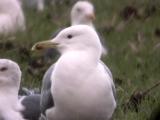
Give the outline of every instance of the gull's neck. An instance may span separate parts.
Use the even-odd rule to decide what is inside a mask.
[[[92,22],[84,23],[78,22],[73,20],[71,25],[73,26],[76,25],[87,25],[93,28],[95,28]]]
[[[100,55],[99,55],[98,51],[94,51],[94,52],[91,50],[85,51],[87,50],[70,50],[68,51],[67,51],[60,56],[63,58],[70,59],[74,61],[75,59],[75,61],[88,62],[91,64],[97,64],[98,63],[100,59]]]
[[[10,120],[12,118],[15,120],[23,120],[23,119],[20,113],[24,108],[20,102],[18,100],[18,91],[15,89],[11,89],[1,90],[0,88],[0,111],[2,112],[1,115],[3,115],[4,118],[8,120]],[[11,116],[8,116],[9,115]]]
[[[17,99],[18,97],[18,89],[15,87],[12,88],[8,86],[9,87],[1,87],[0,90],[0,96],[2,95],[3,96],[6,98],[9,97]],[[0,98],[0,99],[1,99],[2,98]]]
[[[70,51],[63,53],[56,63],[55,66],[54,72],[52,74],[52,80],[56,76],[57,81],[56,80],[52,82],[56,82],[59,84],[60,82],[60,86],[65,84],[65,85],[66,87],[64,89],[68,89],[67,86],[69,87],[70,90],[70,86],[72,88],[74,86],[79,86],[79,82],[85,81],[84,76],[88,76],[86,75],[88,74],[98,66],[98,61],[100,60],[96,58],[91,55],[87,54],[83,51]],[[72,80],[77,79],[77,74],[79,77],[79,75],[82,76],[78,78],[78,80],[74,81]],[[80,70],[81,72],[81,73],[79,72]],[[73,74],[74,71],[74,76]]]
[[[6,106],[4,109],[5,110],[13,109],[17,111],[20,111],[22,109],[21,105],[18,104],[18,91],[14,88],[9,88],[11,89],[7,88],[2,90],[1,88],[0,91],[0,109],[4,110],[3,109],[3,107],[1,107],[2,106]]]

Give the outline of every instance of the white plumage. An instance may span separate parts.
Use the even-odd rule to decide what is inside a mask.
[[[73,7],[72,6],[71,15],[71,25],[76,25],[83,24],[88,25],[94,28],[93,21],[95,18],[94,7],[90,2],[86,1],[78,1],[78,3],[77,1]]]
[[[18,31],[24,31],[25,29],[25,20],[22,9],[21,8],[19,1],[15,0],[0,0],[0,35],[6,36],[12,34],[16,33]]]
[[[47,110],[46,114],[48,120],[99,120],[97,119],[104,120],[109,120],[111,117],[116,107],[116,103],[112,87],[113,87],[113,82],[112,78],[109,73],[105,70],[104,66],[100,63],[101,51],[102,53],[101,44],[99,38],[96,32],[91,27],[84,25],[76,25],[62,30],[56,37],[50,41],[37,43],[33,48],[42,49],[48,47],[56,47],[61,54],[61,56],[55,64],[54,70],[52,71],[51,80],[52,83],[51,90],[54,102],[54,106],[50,109]]]
[[[20,84],[21,78],[21,72],[19,67],[18,64],[10,60],[6,59],[0,59],[0,119],[3,120],[24,120],[21,115],[20,113],[23,108],[19,102],[18,99],[18,92]]]

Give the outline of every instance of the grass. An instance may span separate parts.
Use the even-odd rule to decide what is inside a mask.
[[[118,104],[117,109],[114,115],[114,120],[148,120],[150,116],[152,110],[159,104],[160,96],[160,87],[153,90],[142,102],[138,107],[140,111],[136,112],[132,109],[127,109],[124,113],[123,109],[123,105],[130,97],[135,90],[144,90],[150,87],[159,81],[160,81],[160,44],[158,48],[158,44],[160,43],[160,35],[155,33],[156,29],[160,29],[160,2],[157,0],[151,1],[153,0],[120,0],[102,0],[104,1],[96,0],[92,0],[96,8],[96,14],[97,18],[95,24],[97,29],[106,41],[107,45],[109,49],[109,54],[102,60],[108,65],[112,72],[115,79],[117,94]],[[42,78],[44,71],[48,68],[50,64],[45,65],[42,71],[35,72],[35,70],[33,75],[28,71],[29,67],[30,59],[36,58],[35,59],[39,58],[43,55],[37,52],[32,53],[30,50],[33,44],[38,41],[49,39],[53,32],[62,27],[69,25],[69,13],[71,5],[68,6],[64,5],[57,6],[46,8],[46,10],[42,13],[38,13],[33,10],[25,10],[26,19],[27,23],[27,29],[25,33],[17,33],[14,38],[5,38],[1,39],[0,44],[1,42],[0,57],[3,58],[8,58],[18,62],[23,72],[22,80],[22,85],[32,88],[33,87],[40,87]],[[123,10],[126,6],[130,6],[136,9],[139,16],[138,18],[134,15],[127,20],[121,16]],[[7,46],[9,40],[14,45],[11,48]],[[30,57],[27,57],[23,50],[26,50]],[[157,9],[152,11],[152,7],[154,7]]]

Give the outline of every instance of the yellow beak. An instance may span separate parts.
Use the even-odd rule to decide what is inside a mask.
[[[92,14],[87,14],[86,17],[91,20],[95,20],[96,18],[94,13]]]
[[[45,41],[39,42],[34,45],[33,46],[31,49],[32,51],[37,50],[41,50],[49,48],[56,48],[59,44],[53,41],[54,40],[50,41],[52,40],[49,40]]]

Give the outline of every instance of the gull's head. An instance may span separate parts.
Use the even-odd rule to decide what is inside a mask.
[[[101,55],[101,46],[99,38],[96,32],[93,28],[86,25],[76,25],[67,28],[63,30],[54,38],[52,40],[40,42],[36,43],[32,48],[32,50],[39,50],[47,48],[55,48],[62,54],[69,51],[88,51],[90,55],[92,53],[99,56]]]
[[[94,7],[90,2],[86,1],[78,1],[73,7],[71,11],[71,21],[72,25],[76,25],[81,24],[91,25],[92,27],[92,23],[95,18]]]
[[[19,89],[20,82],[21,78],[21,71],[17,63],[14,62],[8,59],[0,59],[0,88],[7,87],[12,88],[10,87],[15,87]]]

